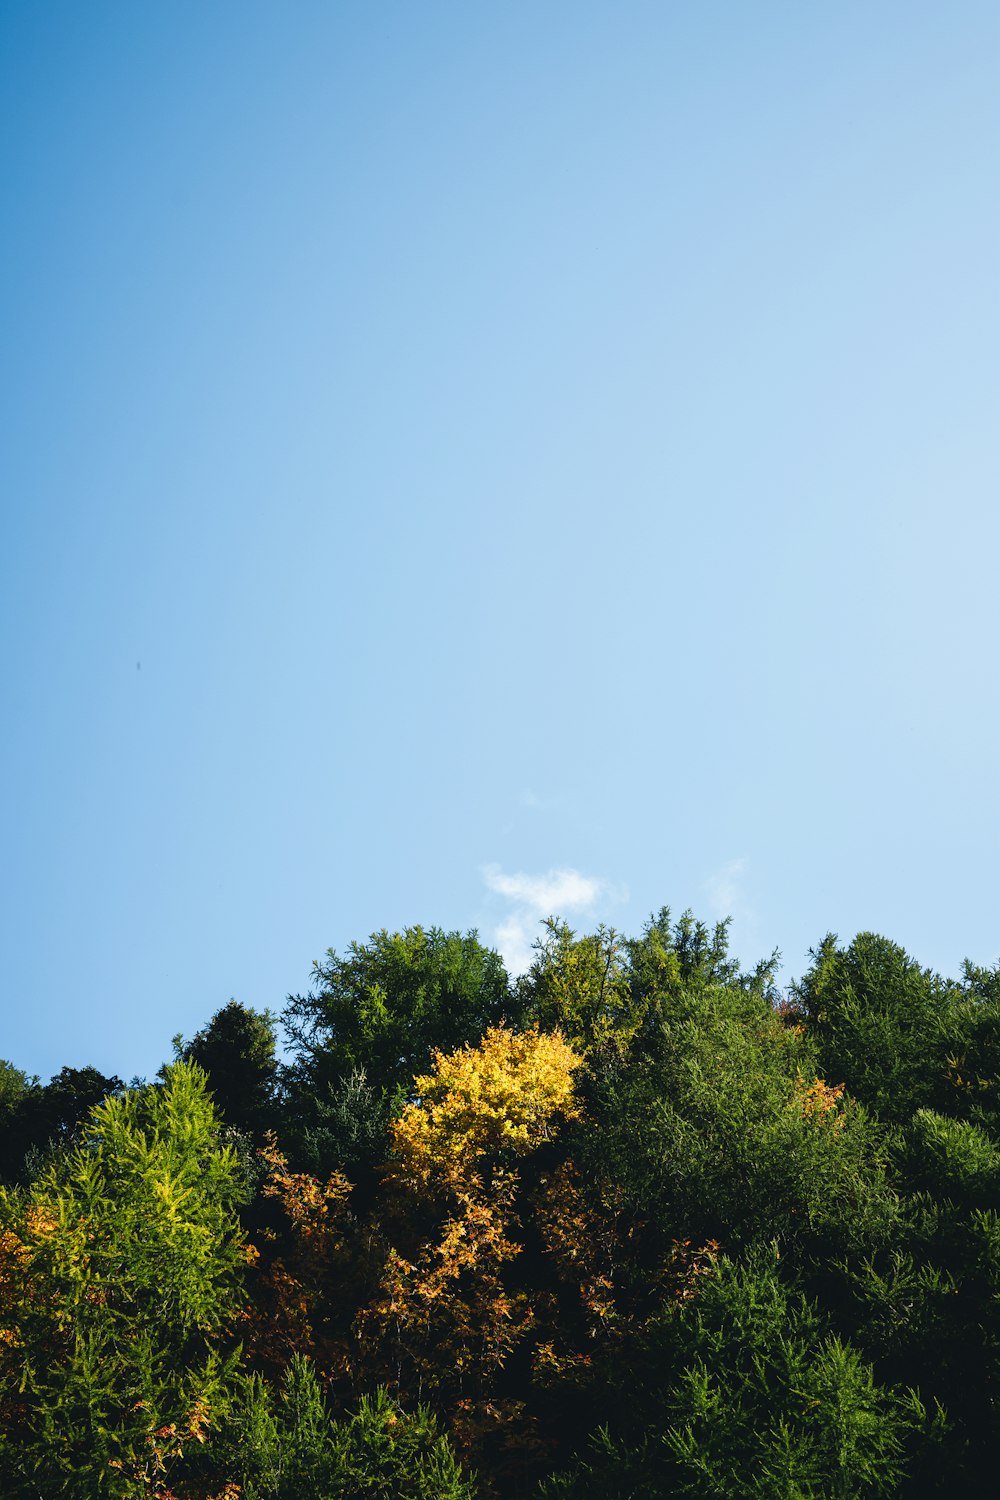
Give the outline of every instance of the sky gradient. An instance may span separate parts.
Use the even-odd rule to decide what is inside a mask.
[[[0,7],[2,658],[4,1056],[45,1078],[65,1063],[147,1075],[231,997],[277,1011],[327,947],[415,922],[478,930],[520,962],[549,903],[582,929],[601,919],[632,932],[660,905],[734,919],[734,948],[748,963],[778,945],[789,981],[826,931],[880,930],[941,971],[998,960],[1000,549],[1000,12],[993,3],[403,5],[10,3]]]

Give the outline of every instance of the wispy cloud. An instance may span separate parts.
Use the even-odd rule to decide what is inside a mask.
[[[727,917],[737,918],[747,914],[746,901],[742,884],[748,867],[748,860],[743,856],[728,861],[705,880],[704,885],[713,917],[720,919]]]
[[[520,873],[507,875],[494,864],[483,868],[483,875],[488,889],[532,910],[538,917],[592,907],[604,888],[604,882],[598,878],[584,875],[574,869],[558,869],[539,875]]]
[[[551,915],[564,917],[589,915],[601,897],[617,900],[624,899],[624,893],[614,889],[600,877],[586,875],[571,868],[553,869],[541,874],[506,873],[492,863],[484,867],[482,873],[488,890],[512,903],[512,910],[494,929],[494,940],[511,973],[518,974],[527,970],[532,960],[532,943],[538,935],[539,922]]]
[[[749,964],[770,951],[761,935],[757,904],[760,893],[760,878],[751,859],[739,856],[726,862],[708,876],[703,883],[711,916],[716,920],[732,918],[730,934],[733,953]]]
[[[531,946],[534,936],[534,925],[531,919],[523,915],[514,915],[496,927],[493,934],[494,945],[502,956],[508,971],[512,975],[518,975],[526,972],[530,967],[533,955]]]

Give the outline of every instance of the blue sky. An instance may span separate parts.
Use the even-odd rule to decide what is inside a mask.
[[[39,4],[10,0],[0,9],[2,656],[4,1034],[0,1054],[45,1077],[66,1063],[146,1075],[230,997],[278,1010],[327,947],[414,922],[479,930],[522,957],[550,903],[580,928],[602,919],[631,932],[659,905],[734,918],[735,949],[748,961],[779,945],[789,980],[825,931],[881,930],[937,969],[1000,958],[998,905],[1000,225],[1000,13],[993,3],[671,4]]]

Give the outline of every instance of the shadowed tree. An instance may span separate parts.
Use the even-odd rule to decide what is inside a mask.
[[[189,1043],[179,1035],[173,1040],[176,1059],[195,1063],[205,1071],[217,1113],[226,1123],[256,1139],[275,1124],[278,1070],[275,1019],[268,1010],[260,1013],[231,999]]]
[[[8,1182],[28,1177],[42,1166],[47,1151],[71,1144],[93,1107],[108,1097],[120,1093],[125,1086],[118,1076],[105,1076],[96,1068],[89,1066],[82,1068],[65,1067],[44,1086],[33,1079],[20,1091],[8,1115],[0,1146],[0,1175]],[[12,1086],[16,1094],[19,1084],[15,1079]]]

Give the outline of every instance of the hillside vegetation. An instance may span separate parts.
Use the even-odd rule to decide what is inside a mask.
[[[530,1496],[550,1500],[856,1500],[993,1493],[1000,1428],[1000,973],[966,964],[957,981],[932,974],[888,939],[865,933],[846,946],[828,935],[790,993],[775,990],[773,959],[745,972],[728,954],[727,929],[662,911],[631,939],[605,928],[583,936],[550,919],[529,972],[515,982],[477,936],[416,927],[329,952],[283,1013],[289,1061],[278,1062],[276,1017],[230,1002],[174,1054],[155,1081],[128,1086],[91,1068],[66,1067],[46,1085],[0,1063],[0,1493],[12,1500],[481,1500]]]

